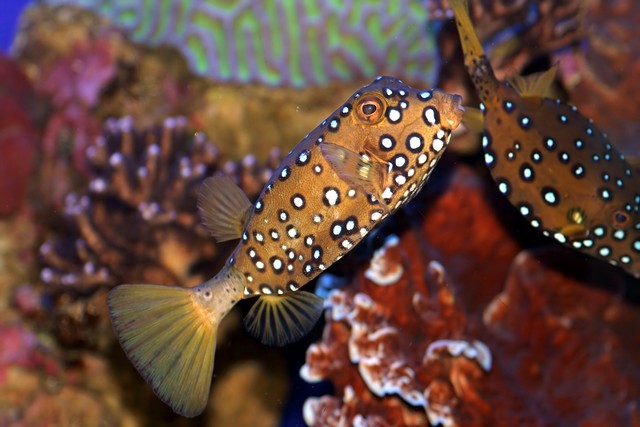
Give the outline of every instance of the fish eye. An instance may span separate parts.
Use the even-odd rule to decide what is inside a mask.
[[[369,116],[376,112],[377,108],[377,106],[376,104],[372,102],[373,103],[368,103],[362,106],[362,113]]]
[[[374,95],[370,95],[361,98],[355,108],[355,112],[358,119],[368,124],[374,124],[379,122],[384,117],[385,107],[384,101],[380,98]]]
[[[630,218],[628,213],[618,209],[619,210],[615,210],[611,215],[611,217],[612,225],[616,228],[623,228],[627,226],[629,222]]]

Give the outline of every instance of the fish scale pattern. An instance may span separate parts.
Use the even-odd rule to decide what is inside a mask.
[[[311,86],[388,74],[424,81],[433,81],[437,68],[433,35],[427,27],[427,11],[421,1],[413,0],[376,1],[370,0],[324,1],[316,0],[292,1],[285,0],[235,1],[209,0],[161,0],[157,1],[121,0],[48,0],[50,4],[69,4],[90,9],[121,27],[137,42],[152,45],[172,45],[182,51],[194,72],[221,82],[246,83],[250,82],[278,86]]]

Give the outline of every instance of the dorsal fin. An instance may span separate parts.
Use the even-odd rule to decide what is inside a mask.
[[[483,133],[484,129],[484,119],[483,114],[481,110],[476,108],[465,106],[465,110],[463,114],[462,124],[467,128],[469,132],[476,133]]]
[[[336,144],[323,142],[320,146],[320,151],[339,177],[347,182],[351,185],[360,189],[366,193],[375,196],[377,200],[382,201],[383,188],[390,184],[386,166],[386,162],[368,155],[362,155]]]
[[[211,233],[217,242],[221,242],[236,239],[241,236],[252,210],[252,204],[239,187],[228,177],[215,176],[207,178],[201,186],[198,201],[198,207],[203,224]]]
[[[259,339],[264,344],[269,345],[282,346],[300,339],[306,335],[313,327],[322,313],[323,307],[323,299],[315,294],[304,291],[296,291],[277,296],[261,295],[244,319],[245,327],[251,335]]]
[[[510,84],[518,93],[521,97],[530,97],[553,98],[553,84],[557,75],[558,63],[556,63],[546,71],[534,73],[526,76],[516,76],[509,80]]]

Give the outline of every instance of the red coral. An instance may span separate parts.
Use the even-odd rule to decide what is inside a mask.
[[[584,42],[576,50],[559,52],[556,57],[560,65],[560,74],[570,93],[570,101],[579,107],[582,113],[593,119],[598,126],[607,132],[619,149],[627,154],[640,155],[640,146],[637,142],[637,136],[640,131],[640,83],[637,77],[640,72],[640,25],[640,2],[633,0],[605,1],[589,2],[585,13],[588,29]]]
[[[328,302],[327,322],[322,341],[309,347],[301,376],[311,382],[328,379],[335,385],[337,397],[309,398],[303,412],[309,426],[341,425],[474,426],[636,425],[640,415],[636,402],[640,393],[640,340],[634,332],[640,327],[640,309],[619,301],[607,291],[590,287],[540,262],[547,250],[541,250],[537,258],[526,251],[517,256],[518,244],[511,238],[490,203],[486,186],[467,169],[457,168],[446,192],[436,199],[426,194],[427,210],[418,204],[421,223],[376,254],[370,264],[380,264],[384,258],[385,271],[402,269],[403,273],[393,284],[368,280],[364,271],[345,290],[333,292]],[[565,258],[571,259],[571,252],[561,252],[563,265]],[[592,271],[598,271],[599,265],[590,264]],[[432,260],[435,255],[444,265]]]
[[[37,133],[28,115],[18,102],[7,95],[0,95],[0,138],[0,215],[6,215],[15,211],[24,200],[28,182],[33,169],[33,159],[37,137]]]

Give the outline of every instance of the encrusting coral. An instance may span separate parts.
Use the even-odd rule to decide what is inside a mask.
[[[578,267],[585,260],[562,247],[556,254],[551,246],[519,253],[520,244],[504,229],[506,212],[498,212],[489,204],[494,190],[463,166],[455,168],[446,191],[438,196],[437,182],[405,214],[419,218],[398,237],[391,236],[349,285],[332,293],[327,302],[326,324],[322,340],[310,347],[300,375],[309,382],[331,380],[337,395],[308,398],[304,407],[304,420],[311,426],[427,426],[600,425],[605,424],[635,426],[640,418],[637,402],[640,393],[639,344],[636,331],[640,322],[638,308],[620,300],[609,290],[590,287],[580,279],[581,271],[602,272],[589,277],[607,277],[610,283],[623,280],[624,272],[610,271],[605,263]],[[566,274],[546,262],[548,257],[567,270]]]

